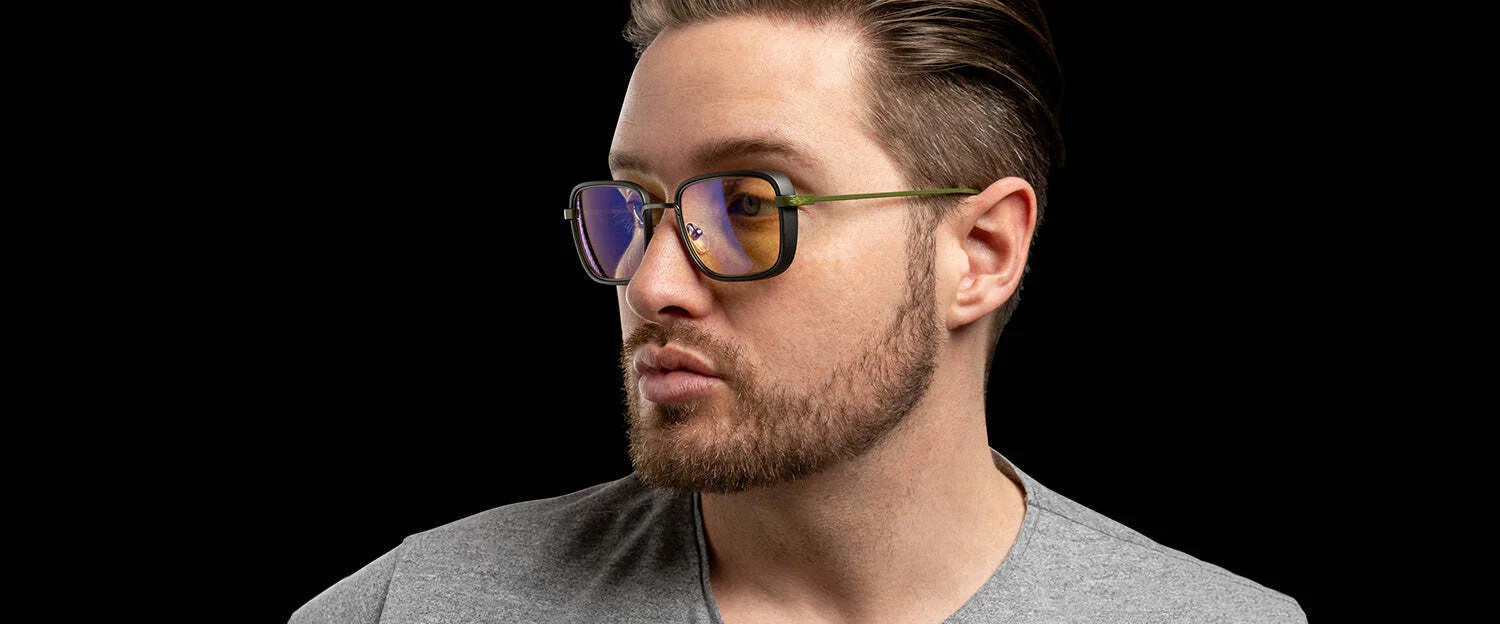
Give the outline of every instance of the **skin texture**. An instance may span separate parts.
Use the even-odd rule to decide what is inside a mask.
[[[987,440],[983,394],[988,316],[1015,291],[1035,226],[1035,195],[1025,180],[1005,177],[968,199],[928,237],[911,237],[910,212],[919,208],[904,198],[833,202],[800,208],[798,254],[788,271],[774,278],[744,283],[716,282],[697,272],[667,218],[662,220],[633,280],[618,289],[632,459],[643,478],[670,487],[702,490],[712,589],[725,622],[939,622],[961,606],[993,574],[1008,552],[1025,512],[1023,493],[994,467]],[[826,194],[901,190],[912,188],[861,122],[860,45],[850,29],[738,17],[668,30],[642,55],[625,97],[610,154],[631,156],[612,168],[614,178],[640,183],[660,201],[688,176],[727,169],[762,168],[786,172],[801,193]],[[723,377],[687,401],[645,400],[634,365],[639,351],[664,345],[690,352]],[[704,146],[739,137],[789,143],[802,157],[743,149],[705,163],[693,156]]]

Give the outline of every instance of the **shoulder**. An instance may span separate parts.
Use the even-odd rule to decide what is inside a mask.
[[[332,624],[375,623],[379,621],[393,569],[401,548],[399,545],[323,591],[295,611],[289,619],[289,624]]]
[[[1230,571],[1154,541],[1143,534],[1033,482],[1034,495],[1028,501],[1028,512],[1037,514],[1033,535],[1029,535],[1026,556],[1037,576],[1051,579],[1074,608],[1084,605],[1103,613],[1129,604],[1128,611],[1156,621],[1200,621],[1258,623],[1306,623],[1306,616],[1294,598]]]
[[[669,525],[691,512],[691,499],[684,495],[647,487],[633,474],[617,480],[600,484],[562,496],[521,502],[498,507],[407,537],[404,544],[411,552],[428,558],[439,557],[451,560],[487,560],[502,557],[518,564],[517,558],[533,553],[572,557],[588,557],[599,552],[601,545],[615,544],[627,533],[639,534],[644,527]]]
[[[694,544],[691,538],[692,506],[690,495],[648,488],[632,475],[560,496],[499,506],[405,537],[398,546],[317,596],[294,614],[290,624],[322,622],[381,622],[429,620],[416,614],[436,615],[438,620],[462,619],[479,614],[536,614],[562,599],[577,600],[579,586],[604,573],[627,577],[644,574],[636,565],[685,558]]]

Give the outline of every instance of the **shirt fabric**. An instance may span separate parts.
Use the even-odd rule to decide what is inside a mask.
[[[288,624],[397,624],[495,622],[629,622],[723,624],[710,586],[699,494],[649,488],[633,474],[562,496],[500,506],[405,538],[399,545],[319,594],[292,614]],[[1047,489],[991,448],[997,467],[1023,490],[1026,508],[1022,524],[1008,555],[984,585],[944,622],[1163,624],[1167,623],[1306,624],[1305,615],[1295,599],[1159,543]]]

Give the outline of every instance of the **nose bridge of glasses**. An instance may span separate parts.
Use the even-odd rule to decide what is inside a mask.
[[[680,214],[681,208],[677,203],[672,202],[650,203],[642,205],[643,223],[646,234],[646,250],[640,262],[643,266],[649,262],[646,257],[666,252],[669,256],[676,256],[676,252],[680,252],[687,256],[687,250],[681,246],[678,228],[679,219],[666,217],[666,211],[676,209]],[[668,245],[673,251],[664,251],[660,249],[661,243],[651,245],[656,229],[665,226],[671,231],[667,234]],[[684,258],[689,264],[693,264],[691,258]],[[663,224],[663,219],[668,222]]]
[[[641,209],[642,217],[642,222],[650,224],[647,228],[648,237],[653,233],[668,209],[680,209],[677,203],[667,202],[665,203],[648,203],[643,205]]]

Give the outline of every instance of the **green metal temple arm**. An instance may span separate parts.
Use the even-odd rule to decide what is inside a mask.
[[[978,190],[963,188],[919,190],[858,194],[834,195],[823,196],[799,194],[800,195],[777,196],[776,201],[778,206],[801,206],[821,202],[876,198],[934,195],[961,194],[979,194]]]

